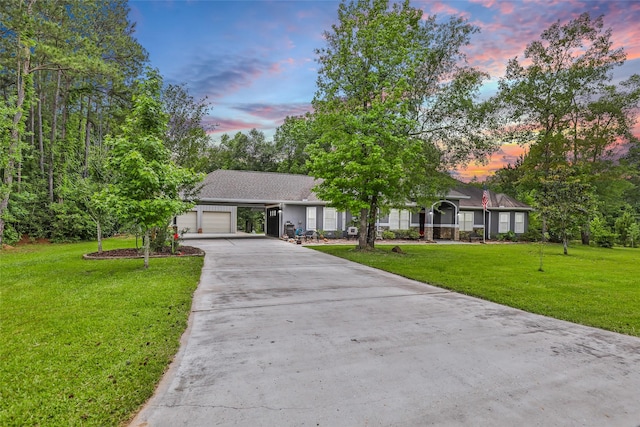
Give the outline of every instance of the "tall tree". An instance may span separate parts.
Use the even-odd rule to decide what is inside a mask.
[[[206,99],[196,100],[189,94],[185,85],[175,85],[171,84],[162,89],[162,99],[165,111],[169,117],[168,130],[164,139],[165,145],[171,152],[172,158],[177,165],[194,169],[199,172],[206,172],[206,156],[210,141],[203,125],[203,119],[207,113],[209,106]]]
[[[5,94],[4,100],[7,107],[3,107],[2,131],[3,135],[0,139],[2,146],[0,162],[3,171],[2,182],[0,186],[0,247],[1,249],[5,226],[4,215],[8,206],[9,198],[11,194],[16,167],[22,161],[22,145],[21,134],[24,128],[24,112],[29,106],[28,94],[30,90],[31,80],[31,49],[33,45],[33,0],[27,2],[17,1],[3,2],[1,8],[3,21],[0,25],[0,30],[3,39],[7,41],[9,45],[3,53],[13,52],[15,60],[14,67],[10,75],[14,76],[14,81],[9,84],[15,85],[15,95]],[[10,120],[6,120],[9,115]]]
[[[221,169],[236,170],[265,171],[270,172],[276,169],[275,147],[271,142],[267,141],[263,132],[254,128],[250,130],[248,134],[238,132],[232,137],[226,134],[222,135],[218,150],[213,153],[217,158],[213,160]]]
[[[278,162],[277,169],[278,172],[298,174],[308,174],[307,161],[310,159],[307,151],[307,146],[317,141],[319,136],[315,132],[312,115],[308,112],[305,116],[293,117],[287,116],[282,125],[278,127],[274,136],[274,142],[276,154]]]
[[[556,233],[562,242],[564,255],[568,255],[568,243],[571,238],[580,232],[580,227],[591,218],[595,207],[595,202],[591,185],[583,180],[584,176],[566,167],[559,167],[550,170],[546,177],[540,181],[540,190],[535,195],[536,206],[547,223],[549,229]]]
[[[472,101],[486,75],[465,65],[462,50],[477,29],[458,17],[441,24],[434,15],[423,21],[423,11],[410,6],[408,1],[390,4],[388,0],[360,0],[351,2],[343,1],[338,8],[338,23],[325,33],[326,47],[317,50],[319,69],[316,93],[313,102],[315,112],[314,121],[319,140],[308,147],[310,156],[309,167],[311,174],[324,180],[316,189],[319,196],[339,209],[360,213],[360,249],[374,248],[377,209],[404,204],[409,200],[425,203],[450,185],[447,170],[475,155],[480,159],[494,147],[481,131],[482,112]]]
[[[113,183],[109,185],[107,193],[103,199],[108,200],[116,213],[124,222],[138,226],[144,234],[144,261],[145,269],[149,266],[150,232],[151,227],[162,227],[167,225],[172,217],[189,209],[193,205],[183,200],[183,191],[192,189],[201,177],[190,170],[178,167],[171,160],[169,151],[162,142],[167,130],[167,116],[163,111],[160,96],[161,79],[157,73],[150,71],[146,80],[142,82],[133,98],[133,109],[123,125],[121,134],[109,140],[112,148],[109,154],[108,166],[114,174]]]
[[[146,53],[133,37],[134,26],[128,20],[127,0],[37,2],[26,0],[10,0],[0,3],[0,68],[0,94],[13,111],[12,119],[20,118],[11,131],[11,156],[1,160],[13,159],[3,171],[4,181],[13,183],[2,187],[10,189],[9,198],[3,190],[0,202],[0,210],[29,211],[32,217],[25,217],[22,224],[12,223],[21,232],[35,232],[37,237],[65,236],[54,228],[64,222],[65,212],[79,210],[68,184],[88,175],[89,152],[92,146],[101,144],[104,136],[120,124],[131,100],[131,85],[147,58]],[[28,202],[29,209],[17,206]],[[3,221],[0,225],[0,237],[4,226]]]
[[[553,172],[561,168],[572,168],[571,175],[581,174],[580,181],[590,186],[602,200],[608,195],[597,189],[617,187],[624,191],[625,183],[612,155],[619,144],[634,138],[630,130],[634,124],[638,100],[638,75],[616,86],[612,84],[612,70],[623,63],[626,56],[622,48],[612,49],[612,29],[603,29],[603,16],[593,19],[585,13],[563,25],[558,21],[542,32],[540,39],[532,42],[525,48],[523,61],[516,58],[509,61],[505,76],[499,83],[499,92],[494,100],[500,105],[505,123],[504,140],[515,141],[529,148],[517,168],[519,173],[518,184],[521,191],[547,191],[551,179],[562,176]],[[588,216],[583,226],[583,242],[588,243]],[[547,225],[543,216],[543,234]],[[580,211],[580,199],[575,211]],[[551,200],[544,195],[540,200]]]

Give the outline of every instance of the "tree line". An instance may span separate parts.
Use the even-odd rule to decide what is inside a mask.
[[[622,82],[614,81],[612,72],[626,61],[623,48],[612,49],[612,30],[603,28],[603,19],[584,14],[565,24],[557,22],[528,45],[521,58],[510,59],[496,95],[482,101],[478,91],[490,76],[467,63],[464,50],[479,29],[460,17],[426,17],[408,1],[368,0],[344,1],[338,7],[338,21],[324,34],[325,46],[316,50],[319,72],[312,112],[300,117],[287,117],[270,142],[259,129],[224,136],[214,144],[202,123],[210,108],[206,99],[195,100],[184,85],[163,85],[161,75],[148,68],[148,55],[133,37],[135,25],[128,20],[129,9],[125,0],[100,2],[12,0],[1,3],[0,46],[1,136],[0,237],[7,243],[26,235],[63,241],[94,238],[128,228],[142,233],[141,225],[168,223],[171,215],[187,208],[188,204],[174,205],[153,221],[136,217],[127,205],[151,206],[154,199],[168,200],[193,191],[198,174],[221,168],[309,174],[324,180],[316,192],[335,207],[356,213],[360,221],[360,249],[374,247],[376,213],[413,201],[420,206],[437,199],[454,184],[449,171],[473,161],[483,162],[505,142],[518,142],[526,151],[515,164],[506,166],[485,182],[490,188],[522,199],[537,208],[529,228],[543,236],[565,242],[578,235],[587,243],[591,235],[598,243],[633,241],[640,218],[640,148],[633,132],[640,100],[640,78],[637,74]],[[136,188],[125,188],[132,182],[147,186],[148,199],[136,199]],[[161,165],[174,164],[173,180],[161,181]],[[138,176],[126,178],[129,171],[119,167],[125,161],[134,162]],[[134,151],[140,158],[126,157]]]

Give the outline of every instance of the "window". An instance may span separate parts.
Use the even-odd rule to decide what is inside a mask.
[[[307,230],[316,230],[316,208],[315,206],[313,207],[307,207],[307,219],[306,223],[307,227],[306,226]]]
[[[392,230],[396,230],[400,229],[400,214],[398,209],[391,209],[389,215],[389,228]]]
[[[500,212],[499,214],[499,218],[498,233],[506,233],[510,231],[510,213],[508,212]]]
[[[326,207],[324,208],[323,229],[326,231],[333,231],[337,230],[337,213],[335,208]]]
[[[519,234],[524,233],[524,213],[522,212],[516,212],[515,215],[515,228],[514,232]]]
[[[410,212],[406,210],[401,210],[399,214],[399,229],[402,230],[408,230],[410,225]]]
[[[472,212],[460,212],[460,222],[459,226],[460,231],[473,231],[474,219],[474,213]]]

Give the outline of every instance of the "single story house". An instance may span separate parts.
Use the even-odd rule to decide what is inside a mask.
[[[350,212],[341,212],[316,196],[312,189],[319,182],[310,176],[279,173],[229,170],[217,170],[207,175],[198,194],[197,205],[190,211],[175,218],[175,224],[180,230],[188,229],[190,233],[219,234],[233,234],[237,232],[237,207],[245,207],[264,211],[267,236],[279,237],[297,230],[322,230],[327,237],[341,237],[345,235],[349,226],[357,225]],[[491,239],[502,233],[512,231],[516,234],[526,233],[528,226],[528,217],[531,207],[508,196],[488,191],[487,210],[483,209],[482,200],[483,190],[461,183],[442,199],[426,207],[409,206],[405,209],[392,209],[387,213],[380,215],[377,225],[378,230],[416,230],[427,240],[440,239],[460,240],[460,232],[482,232],[486,225],[486,238]]]

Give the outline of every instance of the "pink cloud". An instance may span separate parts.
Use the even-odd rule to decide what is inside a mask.
[[[254,128],[259,129],[264,126],[262,123],[256,122],[249,122],[241,120],[230,119],[226,118],[206,117],[204,121],[206,126],[207,123],[216,127],[207,131],[207,135],[213,135],[227,133],[233,133],[241,131],[247,131]]]
[[[461,16],[468,19],[470,16],[468,12],[459,10],[453,7],[446,3],[435,1],[437,2],[433,2],[429,1],[418,5],[423,11],[423,19],[427,19],[428,16],[436,14],[439,15],[450,15]]]

